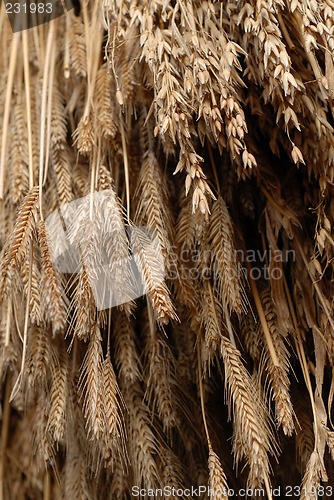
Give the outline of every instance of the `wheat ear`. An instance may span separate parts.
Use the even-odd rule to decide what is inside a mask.
[[[272,339],[279,361],[279,366],[275,366],[273,363],[264,338],[264,345],[266,350],[267,366],[268,373],[273,391],[273,397],[275,401],[277,422],[278,426],[282,425],[283,430],[285,434],[291,436],[294,430],[294,423],[293,418],[294,414],[290,396],[290,383],[288,375],[289,367],[289,354],[282,335],[278,330],[277,315],[270,294],[270,290],[265,290],[261,295],[263,306],[265,316]]]
[[[162,265],[163,260],[161,254],[159,259],[159,251],[146,233],[142,230],[134,226],[131,231],[132,246],[135,260],[138,266],[149,297],[151,301],[159,321],[164,324],[168,323],[169,319],[177,319],[174,307],[169,295],[169,292],[164,280]]]
[[[48,422],[47,425],[47,431],[53,436],[54,440],[59,442],[65,435],[66,421],[68,417],[69,381],[69,375],[68,356],[64,344],[60,349],[59,356],[53,369],[52,375],[51,396],[51,402]]]
[[[221,301],[226,301],[229,308],[239,314],[243,311],[242,286],[241,277],[234,240],[234,230],[232,220],[225,202],[220,195],[213,205],[212,211],[212,215],[210,219],[209,238],[212,258],[213,274],[217,290]]]
[[[43,297],[43,302],[45,310],[45,316],[49,316],[53,327],[53,331],[56,332],[64,329],[66,322],[66,314],[68,305],[66,297],[62,286],[62,282],[60,276],[54,267],[53,260],[52,239],[44,221],[45,220],[40,220],[38,227],[39,242],[41,251],[42,271]]]
[[[31,241],[36,224],[36,218],[38,206],[39,196],[38,186],[35,186],[24,198],[19,209],[13,232],[8,243],[8,250],[5,259],[11,268],[14,268],[20,265],[24,259],[28,250],[30,241]]]
[[[81,373],[79,383],[81,398],[83,401],[84,416],[86,420],[86,426],[90,435],[96,439],[100,437],[103,426],[103,414],[101,388],[102,384],[102,363],[103,355],[102,350],[100,328],[96,324],[91,331],[89,345],[81,369]]]
[[[273,451],[275,445],[266,420],[264,406],[260,401],[247,370],[241,361],[241,355],[238,349],[224,336],[221,342],[221,354],[224,362],[225,376],[225,385],[229,395],[230,407],[234,409],[234,420],[236,428],[236,433],[234,443],[234,448],[237,460],[244,456],[250,468],[248,479],[248,484],[251,488],[255,488],[265,482],[267,489],[270,468],[268,454]]]

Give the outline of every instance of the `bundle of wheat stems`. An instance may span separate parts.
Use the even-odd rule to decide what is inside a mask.
[[[74,8],[48,23],[13,33],[2,2],[0,13],[0,264],[0,340],[1,402],[0,499],[124,499],[136,496],[133,487],[145,489],[141,497],[167,497],[167,487],[179,489],[178,498],[186,498],[188,487],[209,486],[200,498],[229,498],[241,488],[249,487],[248,497],[265,496],[273,499],[273,488],[293,488],[293,495],[305,499],[331,496],[334,474],[333,396],[334,314],[333,291],[334,225],[334,0],[225,0],[81,0]],[[78,200],[85,200],[72,215],[69,240],[79,248],[79,269],[59,269],[55,264],[47,217]],[[104,257],[112,277],[112,287],[124,296],[114,307],[98,307],[92,284]],[[147,292],[140,298],[127,297],[123,264],[131,250]],[[153,229],[158,246],[153,249],[143,227]]]

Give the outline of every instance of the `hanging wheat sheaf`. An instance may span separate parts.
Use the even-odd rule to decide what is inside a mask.
[[[332,404],[334,395],[334,305],[333,301],[334,215],[334,1],[305,0],[209,1],[193,0],[81,0],[76,7],[48,23],[13,34],[2,2],[0,14],[0,339],[1,402],[0,499],[90,500],[135,498],[139,487],[144,498],[168,498],[166,486],[179,491],[178,498],[195,498],[226,499],[246,487],[249,497],[275,498],[275,490],[305,500],[334,496],[334,441]],[[66,226],[70,247],[66,254],[59,252],[58,238]],[[134,272],[146,288],[133,295]]]

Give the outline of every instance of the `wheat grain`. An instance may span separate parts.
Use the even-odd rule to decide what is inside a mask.
[[[110,355],[108,351],[107,355],[102,364],[101,390],[102,394],[102,404],[104,416],[103,430],[104,438],[104,444],[102,451],[105,461],[109,464],[113,464],[113,455],[117,454],[125,455],[125,426],[123,413],[124,411],[124,404],[113,368],[110,359]],[[126,461],[125,456],[123,456],[123,460]]]
[[[215,282],[217,289],[221,301],[226,301],[231,310],[240,314],[242,310],[242,290],[241,279],[234,240],[234,232],[232,222],[226,205],[222,197],[219,197],[213,206],[210,222],[209,237],[212,259],[212,263]]]
[[[50,393],[51,399],[51,403],[47,427],[47,431],[49,431],[55,440],[59,442],[64,436],[66,422],[68,414],[68,408],[67,410],[68,400],[69,371],[68,362],[68,356],[64,347],[62,347],[59,354],[59,358],[56,362],[56,364],[53,369],[52,378],[52,384]]]
[[[287,348],[284,343],[284,339],[278,329],[276,312],[271,298],[269,290],[265,290],[261,296],[266,319],[277,355],[279,360],[279,366],[274,366],[271,356],[267,353],[267,368],[273,390],[273,397],[275,401],[277,424],[278,426],[282,425],[284,433],[288,435],[292,434],[294,430],[293,414],[293,410],[289,392],[290,382],[288,377],[289,363],[289,354]],[[268,344],[264,342],[265,350]]]
[[[302,492],[300,496],[301,500],[309,500],[315,497],[316,499],[318,496],[318,489],[320,485],[321,472],[321,468],[320,459],[317,451],[313,451],[310,457],[303,479],[301,487]]]
[[[129,414],[129,447],[130,459],[133,465],[134,484],[143,485],[142,487],[156,489],[161,483],[158,468],[156,461],[157,444],[149,422],[149,417],[147,408],[143,401],[143,395],[138,382],[135,382],[127,387],[124,393],[124,397]]]
[[[154,246],[146,233],[141,228],[133,227],[131,232],[132,246],[135,260],[138,266],[143,279],[144,284],[158,318],[163,323],[168,323],[170,318],[177,319],[174,309],[164,278],[162,267],[162,258],[159,259],[159,249],[156,244]]]
[[[175,370],[175,362],[171,353],[163,339],[159,338],[153,318],[152,311],[149,310],[148,318],[145,335],[146,339],[145,354],[147,358],[146,364],[147,368],[146,378],[147,394],[148,401],[156,410],[159,416],[162,421],[164,430],[166,431],[177,425],[179,420],[178,413],[179,400],[178,391],[178,385]]]
[[[210,500],[214,500],[217,498],[228,498],[228,493],[229,489],[227,484],[226,477],[223,470],[218,456],[216,455],[211,446],[209,448],[208,469],[209,467],[209,487],[211,490],[210,496]]]
[[[118,369],[119,375],[122,378],[128,383],[132,383],[139,379],[140,379],[140,364],[137,345],[137,340],[132,321],[126,317],[125,313],[117,311],[115,321],[114,319],[113,334],[114,340],[116,365]]]
[[[48,341],[48,331],[44,328],[40,326],[34,325],[29,333],[29,337],[27,359],[26,369],[29,380],[32,384],[38,379],[45,383],[51,359],[50,345]]]
[[[90,335],[90,341],[81,370],[80,385],[81,398],[83,401],[84,415],[88,432],[96,439],[101,435],[103,422],[103,414],[101,389],[102,383],[102,355],[101,338],[99,326],[95,325]]]
[[[98,119],[101,127],[102,133],[106,138],[110,137],[115,138],[117,130],[119,129],[118,121],[114,102],[112,98],[113,94],[113,80],[110,72],[111,70],[106,62],[98,71],[96,89],[98,112]]]

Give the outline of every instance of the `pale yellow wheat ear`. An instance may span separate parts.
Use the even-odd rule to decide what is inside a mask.
[[[133,226],[131,230],[132,249],[134,254],[134,258],[137,264],[144,284],[156,315],[159,321],[163,324],[167,324],[170,318],[175,319],[177,318],[169,292],[165,282],[162,255],[159,247],[156,242],[152,241],[147,233],[139,227]]]
[[[54,266],[53,258],[52,241],[51,236],[43,220],[40,220],[38,227],[38,235],[41,252],[42,270],[42,302],[45,316],[49,317],[52,324],[53,331],[56,332],[65,328],[66,320],[67,301],[60,276]]]
[[[210,500],[215,500],[216,498],[220,498],[227,499],[229,489],[227,484],[226,477],[222,468],[219,458],[210,445],[209,450],[208,466],[209,470],[209,487],[211,491],[210,494]]]
[[[211,255],[215,285],[219,295],[220,302],[226,301],[229,309],[239,314],[243,311],[242,282],[243,277],[240,268],[240,263],[238,262],[236,249],[234,241],[234,230],[232,220],[225,202],[220,195],[213,205],[210,223],[209,235]]]
[[[58,442],[64,439],[67,420],[70,418],[68,405],[69,403],[69,362],[68,355],[64,347],[62,347],[59,358],[56,362],[52,375],[51,400],[50,410],[47,427],[48,431],[52,434],[55,441]]]
[[[279,359],[280,366],[275,366],[269,353],[267,355],[267,366],[265,370],[268,372],[273,392],[273,399],[275,400],[277,425],[282,427],[285,434],[290,435],[293,433],[295,427],[294,422],[294,414],[290,396],[290,381],[288,376],[289,366],[288,350],[281,332],[280,333],[275,307],[271,298],[269,290],[265,290],[261,296],[265,314],[266,320],[270,330],[272,340]],[[267,345],[264,339],[265,349]]]
[[[91,437],[96,440],[100,438],[104,430],[102,398],[101,390],[103,373],[102,370],[102,356],[101,335],[99,325],[94,325],[90,333],[90,340],[81,370],[80,384],[81,398],[83,401],[83,407],[86,426],[88,432]]]
[[[180,400],[180,390],[176,376],[175,359],[164,338],[159,334],[150,302],[148,300],[148,306],[147,323],[145,327],[146,344],[145,348],[146,362],[147,370],[145,374],[147,389],[147,397],[152,406],[155,407],[158,414],[161,420],[166,433],[179,424]]]
[[[208,471],[209,473],[208,484],[210,499],[223,498],[228,498],[228,493],[229,489],[226,477],[219,458],[213,450],[210,437],[205,410],[204,396],[203,392],[202,370],[201,368],[202,362],[200,349],[198,345],[197,350],[197,357],[199,373],[199,383],[200,397],[202,416],[209,452],[208,461]]]
[[[224,362],[225,378],[225,383],[230,407],[234,412],[235,431],[234,444],[234,450],[237,460],[245,458],[250,468],[248,479],[248,483],[253,489],[264,483],[268,495],[269,485],[269,475],[270,469],[269,458],[269,454],[275,451],[276,445],[268,424],[264,406],[241,360],[240,352],[233,346],[229,340],[223,337],[221,343],[221,354]]]
[[[20,265],[28,251],[29,245],[33,235],[33,232],[36,228],[36,221],[39,197],[38,187],[34,187],[26,196],[22,201],[15,224],[15,227],[8,242],[8,248],[5,257],[5,261],[8,266],[13,269]]]

